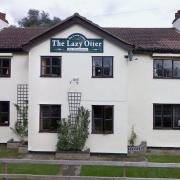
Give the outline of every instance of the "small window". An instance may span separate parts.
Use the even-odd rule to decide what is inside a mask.
[[[7,101],[0,101],[0,126],[9,126],[9,102]]]
[[[154,70],[153,74],[154,72],[154,78],[165,78],[163,79],[170,78],[180,78],[180,60],[173,60],[167,59],[169,60],[165,59],[167,60],[154,60],[154,65],[153,72]]]
[[[175,129],[180,128],[180,105],[178,104],[154,104],[154,128],[157,129]]]
[[[93,75],[92,73],[92,77],[100,78],[105,77],[103,78],[113,77],[113,57],[109,56],[95,56],[97,57],[92,57],[92,64],[93,64],[92,71]]]
[[[10,66],[11,62],[11,59],[7,58],[0,58],[0,77],[10,77],[10,68],[11,64]]]
[[[92,118],[93,124],[92,129],[92,133],[101,134],[112,134],[113,132],[113,106],[95,105],[93,105],[92,108],[92,113],[93,111]]]
[[[61,57],[55,56],[48,56],[46,57],[41,57],[41,76],[46,77],[61,77]]]
[[[57,132],[58,123],[60,122],[61,118],[61,106],[59,105],[40,105],[40,131],[43,132]]]

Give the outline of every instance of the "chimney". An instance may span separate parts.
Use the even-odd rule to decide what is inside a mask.
[[[1,12],[0,13],[0,19],[5,22],[8,23],[8,21],[6,19],[6,14]]]
[[[7,20],[6,19],[6,14],[1,12],[0,13],[0,30],[6,27],[8,27],[8,25],[9,25]]]
[[[175,14],[175,18],[172,23],[174,28],[176,28],[179,32],[180,30],[180,10],[178,10]]]

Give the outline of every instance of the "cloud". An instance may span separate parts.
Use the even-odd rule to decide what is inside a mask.
[[[123,0],[70,0],[1,0],[1,4],[0,11],[7,13],[7,18],[11,24],[15,24],[20,19],[26,16],[27,12],[30,8],[33,9],[43,10],[49,13],[51,17],[56,16],[63,19],[77,12],[98,24],[104,26],[118,26],[127,27],[131,26],[136,27],[164,27],[171,26],[171,23],[174,17],[174,13],[177,11],[180,6],[180,0],[145,0],[129,0],[131,1]]]

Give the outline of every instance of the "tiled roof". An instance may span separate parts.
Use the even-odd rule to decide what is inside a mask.
[[[175,28],[104,28],[108,31],[112,33],[117,36],[123,40],[128,42],[134,45],[135,46],[135,50],[142,51],[152,51],[177,52],[175,51],[180,52],[180,33],[177,32]]]
[[[26,43],[35,36],[42,33],[47,29],[45,28],[23,28],[7,27],[9,28],[5,28],[0,31],[0,50],[21,50],[23,45],[24,44]]]
[[[177,32],[176,29],[172,28],[101,28],[103,29],[108,32],[109,32],[118,38],[125,42],[127,42],[134,45],[136,51],[162,52],[180,52],[180,33]],[[30,40],[45,32],[48,28],[20,28],[10,27],[8,28],[4,28],[4,29],[0,31],[0,49],[1,51],[6,50],[21,50],[23,45],[23,44],[27,44]]]

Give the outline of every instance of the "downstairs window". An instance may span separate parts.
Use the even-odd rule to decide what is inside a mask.
[[[113,132],[113,106],[107,105],[93,105],[92,108],[92,133],[97,134],[112,134]]]
[[[9,126],[9,115],[10,117],[9,113],[10,115],[10,109],[9,102],[7,101],[0,101],[0,126]]]
[[[154,108],[153,106],[154,112],[154,129],[180,129],[180,104],[154,104]]]
[[[61,119],[61,105],[40,105],[40,132],[57,132],[57,130],[58,124]]]

